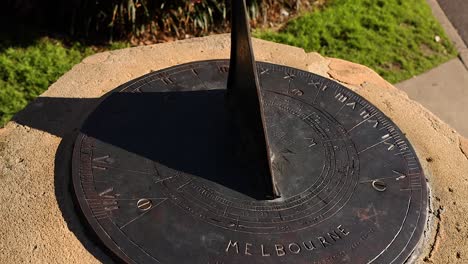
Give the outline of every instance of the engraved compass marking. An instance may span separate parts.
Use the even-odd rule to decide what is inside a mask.
[[[393,238],[387,246],[376,256],[367,263],[368,264],[372,263],[388,250],[388,249],[394,242],[401,232],[403,228],[409,213],[410,208],[411,204],[412,197],[410,195],[408,202],[407,208],[404,219],[403,220],[401,224],[399,229]],[[419,220],[419,217],[418,218]]]
[[[155,208],[159,206],[165,202],[169,198],[156,198],[160,201],[155,204],[152,205],[151,208],[150,208],[146,210],[142,213],[136,217],[126,223],[119,228],[122,229],[123,229],[132,223],[140,219],[145,215],[151,211]]]
[[[267,68],[261,68],[260,71],[260,75],[269,74],[269,71],[271,71]]]
[[[379,216],[384,216],[387,214],[386,211],[378,210],[375,207],[373,203],[372,203],[366,208],[358,208],[356,212],[357,216],[361,222],[364,221],[369,221],[375,224],[376,227],[380,228],[380,225]]]
[[[357,153],[360,154],[372,148],[374,148],[374,147],[386,142],[387,141],[392,138],[389,134],[387,134],[381,137],[383,140],[362,150]]]
[[[298,89],[295,88],[295,89],[290,90],[290,94],[297,96],[301,96],[305,94],[304,93],[302,90]]]
[[[347,131],[350,132],[358,127],[367,121],[371,118],[377,115],[377,113],[375,113],[372,115],[370,115],[366,112],[362,112],[361,111],[361,116],[365,119],[363,120],[354,126],[350,129]],[[365,113],[364,116],[362,113]]]

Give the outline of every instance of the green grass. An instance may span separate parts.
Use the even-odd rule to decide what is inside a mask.
[[[266,31],[257,31],[255,35],[262,38],[301,47],[308,51],[317,51],[326,56],[342,58],[369,66],[389,81],[394,83],[424,72],[455,56],[456,52],[440,26],[433,17],[430,9],[424,0],[330,0],[327,6],[318,11],[304,14],[292,20],[280,32]],[[95,52],[95,48],[78,44],[65,45],[60,41],[48,38],[41,38],[28,44],[17,45],[5,40],[0,40],[0,127],[6,123],[11,117],[44,91],[62,75],[87,56]],[[115,49],[129,47],[126,43],[118,42],[99,49]],[[441,36],[440,42],[435,42],[435,36]]]
[[[34,42],[26,47],[5,47],[0,45],[1,49],[0,54],[0,127],[6,123],[14,114],[22,109],[31,101],[46,90],[47,88],[74,65],[81,61],[84,57],[93,53],[93,49],[76,44],[70,47],[66,47],[59,41],[44,38]]]
[[[425,0],[332,0],[321,10],[304,14],[290,21],[279,32],[267,31],[259,31],[255,33],[256,37],[300,47],[308,51],[316,51],[326,56],[340,58],[369,66],[390,82],[395,83],[424,72],[456,56],[456,51],[441,27],[433,16],[430,9]],[[436,43],[435,36],[440,36],[441,40]]]

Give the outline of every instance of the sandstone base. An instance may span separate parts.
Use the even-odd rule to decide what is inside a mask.
[[[74,134],[83,118],[97,102],[97,98],[119,85],[144,74],[178,64],[199,60],[229,58],[230,36],[219,35],[209,37],[101,53],[88,57],[63,76],[40,97],[19,114],[0,131],[0,263],[86,263],[109,262],[108,258],[89,237],[75,212],[71,198],[69,182],[69,163]],[[426,172],[431,189],[431,207],[430,211],[433,221],[428,222],[428,230],[418,262],[449,263],[468,263],[468,141],[417,103],[408,99],[406,94],[395,88],[368,68],[341,60],[322,57],[316,53],[306,53],[301,49],[254,39],[257,60],[282,64],[310,71],[343,83],[373,103],[392,119],[405,133],[415,148]]]

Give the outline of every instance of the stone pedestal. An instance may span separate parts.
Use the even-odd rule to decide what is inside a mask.
[[[0,263],[91,263],[106,262],[110,260],[93,241],[93,236],[83,228],[72,201],[70,181],[70,169],[71,149],[77,129],[85,116],[98,102],[102,95],[119,85],[149,72],[192,61],[229,58],[230,40],[228,34],[101,53],[88,57],[63,76],[42,95],[0,130]],[[316,53],[306,53],[301,49],[254,39],[256,59],[303,69],[339,81],[358,93],[377,106],[399,126],[414,146],[425,170],[431,190],[430,197],[430,215],[432,220],[428,222],[426,235],[418,262],[449,263],[468,263],[468,142],[438,118],[366,67],[341,60],[323,57]]]

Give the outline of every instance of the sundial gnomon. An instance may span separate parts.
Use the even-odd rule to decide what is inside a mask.
[[[73,183],[79,206],[90,226],[102,241],[120,260],[131,263],[404,263],[412,253],[422,234],[426,217],[426,183],[421,167],[409,142],[391,120],[360,96],[336,82],[308,72],[284,66],[254,61],[245,11],[245,2],[233,0],[233,49],[231,59],[193,62],[150,73],[117,88],[106,96],[85,122],[76,141],[73,158]]]

